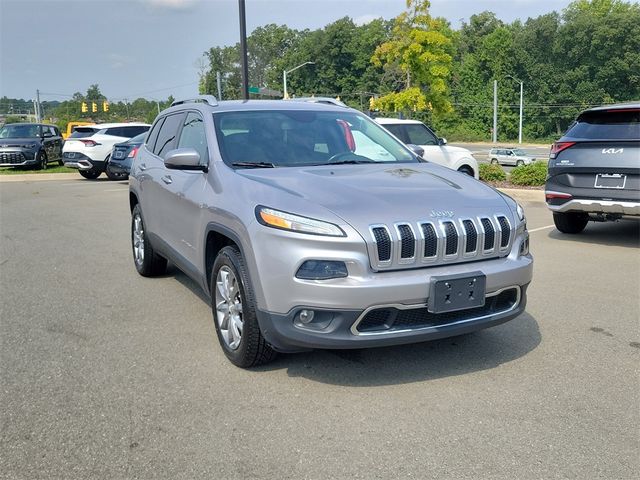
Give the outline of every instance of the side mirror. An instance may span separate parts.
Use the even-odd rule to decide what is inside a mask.
[[[42,134],[42,138],[51,138],[53,135],[49,132],[45,132]]]
[[[438,145],[442,146],[447,145],[447,141],[446,138],[443,137],[438,139]]]
[[[424,155],[424,148],[414,144],[406,144],[407,147],[414,153],[418,156],[421,157]]]
[[[200,164],[200,155],[194,148],[180,148],[178,149],[171,150],[165,154],[164,159],[165,166],[169,169],[182,170],[192,170],[207,171],[207,166]]]

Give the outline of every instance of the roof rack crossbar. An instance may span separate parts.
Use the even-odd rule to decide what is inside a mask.
[[[199,95],[196,97],[190,98],[177,100],[172,102],[171,106],[181,105],[187,103],[206,103],[211,106],[218,106],[218,102],[215,96],[211,95]]]

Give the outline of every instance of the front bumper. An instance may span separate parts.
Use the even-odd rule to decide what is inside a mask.
[[[316,348],[333,349],[351,349],[377,347],[415,343],[464,334],[502,324],[520,315],[525,310],[527,284],[520,286],[509,287],[487,295],[487,302],[498,293],[510,289],[517,292],[513,303],[492,313],[468,311],[437,315],[424,313],[422,321],[414,322],[415,328],[398,328],[385,331],[361,332],[359,328],[370,309],[364,311],[354,310],[316,310],[317,323],[321,328],[314,328],[312,323],[303,326],[298,319],[301,311],[311,309],[306,307],[297,308],[285,316],[258,311],[258,320],[264,337],[274,349],[284,352],[291,352]],[[402,311],[414,311],[419,318],[424,311],[425,304],[401,306]],[[379,311],[386,306],[378,306]],[[396,304],[393,308],[401,307]]]
[[[16,149],[0,149],[0,167],[9,167],[28,166],[35,165],[37,162],[35,156],[35,151]]]

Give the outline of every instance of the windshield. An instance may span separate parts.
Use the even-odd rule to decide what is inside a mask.
[[[39,130],[38,125],[25,125],[15,124],[13,125],[6,125],[0,129],[0,138],[35,138],[39,137]]]
[[[367,118],[354,112],[320,112],[296,111],[250,111],[228,112],[213,114],[219,146],[224,160],[228,165],[243,167],[261,166],[278,167],[304,166],[334,164],[418,162],[417,158],[383,129]]]
[[[93,135],[99,131],[100,130],[96,128],[86,127],[75,127],[72,134],[69,137],[69,139],[85,138]]]

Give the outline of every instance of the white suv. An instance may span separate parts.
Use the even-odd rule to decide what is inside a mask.
[[[446,139],[438,137],[431,129],[421,122],[416,120],[409,120],[390,118],[377,118],[374,120],[389,131],[404,143],[416,145],[422,148],[424,151],[423,157],[427,160],[441,165],[470,175],[477,179],[479,178],[479,170],[477,162],[468,149],[457,147],[447,145]]]
[[[110,123],[75,127],[74,131],[66,140],[63,149],[63,160],[65,166],[78,169],[80,174],[87,179],[96,179],[106,168],[113,146],[118,143],[122,142],[147,131],[151,125],[140,123]]]

